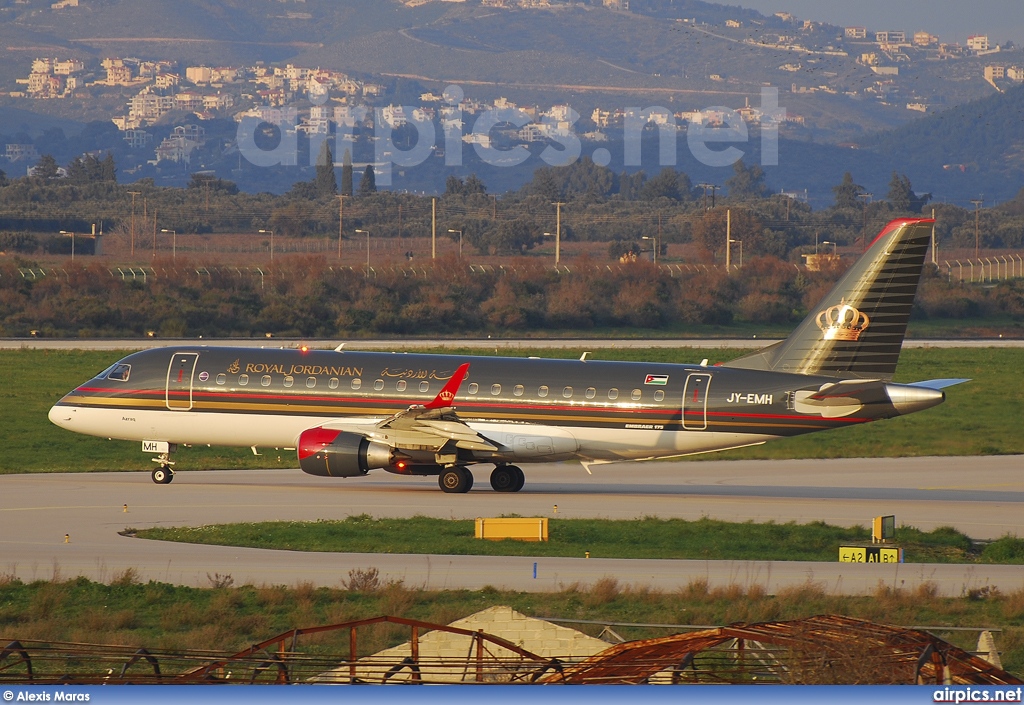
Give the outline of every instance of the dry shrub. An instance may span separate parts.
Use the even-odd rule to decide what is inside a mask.
[[[114,574],[109,584],[114,587],[126,587],[141,584],[140,571],[133,567],[128,567],[123,570]]]
[[[766,586],[758,583],[754,583],[747,587],[747,600],[758,601],[764,600],[768,595]]]
[[[283,605],[290,600],[287,588],[281,585],[276,585],[272,586],[265,586],[255,589],[255,599],[258,605],[265,608]]]
[[[605,576],[595,582],[589,591],[584,597],[584,604],[589,607],[608,604],[618,598],[621,592],[618,580],[610,576]]]
[[[823,600],[826,596],[825,588],[823,583],[808,580],[799,585],[786,587],[779,589],[776,598],[782,608],[789,608],[801,612],[805,612],[808,606],[814,602]]]
[[[407,589],[401,581],[390,581],[381,591],[380,607],[382,614],[393,616],[404,616],[414,604],[419,592]]]
[[[137,628],[140,622],[139,618],[135,610],[130,609],[115,611],[109,611],[103,608],[90,608],[83,612],[77,621],[77,626],[82,627],[87,633],[92,635],[89,639],[93,641],[101,640],[99,636],[102,633],[123,630],[129,630]]]
[[[939,587],[935,582],[927,581],[918,585],[913,591],[913,600],[918,603],[922,601],[930,601],[939,598]]]
[[[15,564],[11,564],[4,571],[0,571],[0,587],[3,587],[15,584],[20,582],[17,576]]]
[[[69,598],[68,590],[65,583],[54,581],[41,584],[33,596],[30,604],[29,613],[34,619],[41,620],[47,619],[52,615],[61,615],[63,603]]]
[[[207,572],[207,578],[213,588],[218,589],[225,589],[233,587],[234,583],[233,577],[229,574],[222,575],[218,573],[211,574]]]
[[[1004,595],[1002,608],[1002,612],[1008,620],[1018,620],[1024,617],[1024,588],[1020,588]]]
[[[297,582],[293,590],[293,598],[298,601],[303,602],[311,602],[315,600],[317,587],[313,582],[309,581]]]
[[[709,593],[709,580],[705,577],[693,579],[684,587],[680,590],[680,597],[687,600],[702,600],[706,599]]]
[[[380,589],[382,583],[380,579],[379,570],[373,566],[365,569],[353,569],[349,571],[347,580],[342,580],[342,585],[344,589],[355,592],[366,592],[370,593],[375,592]]]
[[[196,627],[204,622],[205,617],[192,602],[179,602],[174,605],[173,609],[162,610],[160,614],[160,623],[161,631],[165,633],[178,633]]]
[[[628,599],[636,602],[640,602],[651,605],[660,603],[665,596],[663,592],[646,584],[642,585],[628,585],[622,589],[622,595]]]
[[[725,600],[729,602],[736,602],[743,599],[745,595],[745,591],[743,587],[736,583],[732,583],[723,587],[716,587],[710,590],[708,597],[713,600]]]
[[[872,684],[883,685],[908,684],[913,682],[914,667],[912,663],[895,663],[890,654],[879,650],[874,644],[856,639],[830,642],[827,646],[813,642],[812,636],[808,643],[799,644],[790,649],[787,655],[788,668],[779,672],[781,682],[789,684],[844,685],[863,685]]]

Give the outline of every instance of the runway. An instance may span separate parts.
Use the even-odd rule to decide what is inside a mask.
[[[838,525],[866,525],[874,515],[895,514],[898,523],[929,529],[949,524],[980,540],[1024,530],[1024,458],[996,456],[972,458],[940,458],[668,462],[598,466],[590,476],[577,463],[526,466],[527,488],[515,495],[491,492],[485,467],[476,471],[476,488],[466,496],[440,493],[434,478],[404,478],[376,472],[365,478],[333,480],[308,476],[297,470],[220,471],[180,473],[172,485],[156,486],[147,472],[0,476],[0,572],[28,580],[81,575],[104,582],[130,567],[143,579],[209,587],[210,576],[230,574],[236,583],[339,586],[353,568],[377,567],[383,577],[430,589],[495,587],[526,591],[551,591],[612,576],[624,583],[673,591],[702,577],[714,585],[761,583],[772,593],[813,580],[832,593],[858,595],[872,592],[880,583],[907,588],[933,581],[943,595],[956,596],[971,588],[994,584],[1005,592],[1024,586],[1023,566],[869,565],[751,561],[642,560],[590,558],[527,558],[377,554],[323,554],[164,543],[120,536],[126,527],[183,526],[252,521],[338,519],[354,514],[395,517],[420,514],[445,518],[470,518],[514,513],[526,516],[632,518],[647,516],[787,522],[823,520]]]

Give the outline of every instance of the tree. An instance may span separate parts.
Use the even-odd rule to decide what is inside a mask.
[[[48,180],[58,177],[58,163],[53,156],[49,154],[43,154],[36,165],[34,172],[34,176],[40,179]]]
[[[323,198],[336,196],[338,192],[338,188],[334,168],[334,159],[328,141],[324,140],[316,164],[316,174],[313,182],[317,196]]]
[[[832,188],[836,199],[835,208],[854,208],[858,207],[858,198],[860,194],[865,193],[863,186],[855,183],[850,172],[846,172],[843,177],[843,181],[838,185]]]
[[[361,179],[359,187],[359,196],[366,196],[371,195],[377,192],[375,177],[373,166],[368,164]]]
[[[919,213],[922,209],[931,199],[931,193],[918,195],[913,191],[911,182],[906,175],[900,175],[894,170],[889,186],[888,199],[895,210],[899,212],[910,212]]]
[[[728,190],[728,197],[739,200],[747,200],[761,198],[767,196],[767,188],[764,183],[765,175],[763,169],[757,164],[747,167],[741,159],[734,164],[734,175],[725,181],[725,185]]]
[[[116,165],[112,153],[108,152],[106,157],[99,165],[99,176],[101,181],[116,183],[117,179],[116,174]]]
[[[0,168],[0,187],[7,186],[8,182],[7,176],[5,172]]]
[[[344,153],[343,160],[341,183],[341,195],[351,197],[353,194],[353,168],[351,154],[350,150],[346,149]]]
[[[641,200],[654,200],[660,198],[667,198],[678,202],[682,197],[680,191],[679,174],[672,167],[665,167],[662,171],[646,182],[640,190],[639,196]]]

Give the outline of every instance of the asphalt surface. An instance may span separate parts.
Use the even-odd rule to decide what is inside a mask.
[[[465,496],[440,493],[434,478],[406,478],[377,473],[359,479],[335,480],[307,476],[296,470],[181,472],[170,486],[154,485],[147,472],[0,476],[0,572],[27,580],[79,575],[107,582],[129,567],[138,571],[142,579],[209,587],[212,575],[231,575],[235,583],[339,586],[352,569],[378,568],[384,578],[433,589],[494,587],[528,591],[550,591],[611,576],[624,583],[672,591],[703,577],[712,585],[761,584],[772,592],[812,581],[837,594],[866,595],[882,583],[907,588],[932,581],[943,595],[961,595],[968,589],[994,585],[1007,592],[1024,586],[1024,567],[926,564],[878,565],[791,562],[539,558],[379,554],[323,554],[167,543],[120,536],[126,527],[183,526],[253,521],[336,519],[355,514],[401,517],[419,514],[447,518],[470,518],[514,513],[526,516],[632,518],[647,516],[766,521],[824,521],[841,525],[867,525],[873,515],[896,514],[897,523],[928,529],[949,524],[980,540],[1024,532],[1024,457],[942,458],[671,462],[596,466],[590,476],[577,463],[526,466],[527,487],[515,496],[490,491],[485,467],[476,471],[476,488]]]

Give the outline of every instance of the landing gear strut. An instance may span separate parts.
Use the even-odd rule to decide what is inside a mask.
[[[512,465],[497,465],[490,475],[490,483],[493,489],[498,492],[517,492],[521,490],[525,483],[525,479],[524,474],[519,467]]]
[[[439,477],[439,487],[446,493],[466,493],[473,487],[473,476],[469,470],[462,466],[449,466],[442,471]]]
[[[174,476],[174,472],[172,468],[174,462],[170,460],[170,452],[164,453],[151,460],[160,465],[152,471],[151,476],[154,483],[159,484],[170,484]]]

